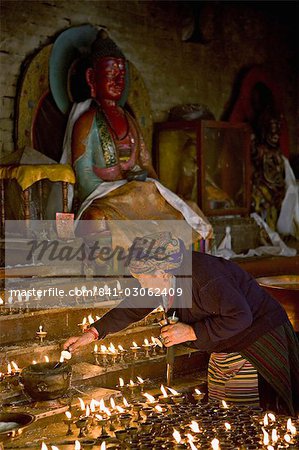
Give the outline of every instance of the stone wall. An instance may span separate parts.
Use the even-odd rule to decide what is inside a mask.
[[[264,64],[283,89],[285,111],[288,123],[292,153],[299,152],[296,140],[296,109],[298,68],[296,70],[295,8],[293,2],[267,2],[271,5],[260,7],[256,4],[266,2],[204,2],[208,8],[204,10],[203,25],[208,31],[210,42],[206,44],[182,42],[181,37],[182,21],[189,2],[173,1],[107,0],[59,0],[37,1],[1,0],[1,73],[0,77],[1,95],[1,153],[9,153],[14,149],[13,136],[14,106],[17,82],[22,71],[22,64],[28,56],[44,45],[53,41],[60,32],[68,27],[85,23],[106,27],[112,37],[119,45],[143,76],[151,98],[154,121],[166,120],[168,109],[175,105],[186,103],[201,103],[207,105],[217,119],[221,117],[229,100],[233,84],[240,70],[253,64]]]

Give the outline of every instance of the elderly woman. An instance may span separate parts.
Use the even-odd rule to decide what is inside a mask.
[[[232,262],[206,254],[192,252],[192,269],[188,278],[188,254],[182,241],[165,231],[142,239],[144,253],[132,257],[129,267],[132,274],[143,288],[160,293],[160,297],[151,295],[127,298],[90,327],[83,336],[69,338],[63,346],[72,352],[96,339],[101,339],[111,333],[115,333],[140,320],[161,304],[170,316],[175,312],[180,321],[173,325],[167,325],[162,328],[161,334],[166,347],[184,342],[210,354],[208,384],[209,398],[254,405],[260,403],[264,407],[294,414],[295,410],[298,406],[299,390],[299,347],[297,338],[285,312],[281,305],[259,286],[253,277]],[[269,398],[261,398],[267,392]]]

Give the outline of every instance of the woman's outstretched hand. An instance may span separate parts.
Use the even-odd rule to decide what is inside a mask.
[[[89,332],[87,332],[79,336],[73,336],[67,339],[67,340],[63,345],[63,349],[68,351],[72,353],[76,353],[76,352],[79,348],[88,344],[96,340],[94,335]]]
[[[188,341],[193,341],[197,339],[196,335],[192,326],[181,322],[170,325],[166,325],[162,327],[161,332],[163,338],[164,346],[168,347]]]

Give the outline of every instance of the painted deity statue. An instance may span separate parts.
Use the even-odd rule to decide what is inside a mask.
[[[279,143],[280,133],[280,122],[279,118],[272,114],[265,114],[260,118],[252,150],[253,176],[253,191],[252,189],[253,205],[255,211],[259,213],[272,229],[275,229],[281,206],[283,200],[285,195],[285,167],[283,158]]]
[[[104,219],[159,220],[186,219],[201,235],[206,237],[211,230],[210,226],[204,219],[194,212],[178,197],[158,182],[156,173],[152,165],[150,155],[147,150],[137,122],[128,111],[118,104],[125,89],[126,61],[121,51],[105,32],[100,31],[92,47],[91,65],[86,72],[86,79],[91,91],[92,102],[86,111],[82,113],[74,124],[71,142],[72,160],[76,175],[77,183],[77,193],[81,206],[78,212],[77,218],[88,220],[92,219],[95,227]],[[88,231],[97,232],[95,228]]]

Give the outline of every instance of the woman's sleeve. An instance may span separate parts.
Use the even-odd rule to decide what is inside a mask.
[[[126,328],[133,323],[140,321],[160,305],[159,297],[141,296],[132,297],[132,296],[123,300],[119,305],[108,312],[99,320],[93,323],[93,327],[95,327],[99,334],[99,339],[103,338],[109,334],[113,334]]]
[[[205,287],[200,289],[195,284],[195,289],[193,289],[194,302],[195,308],[200,306],[207,315],[204,319],[192,324],[197,338],[195,342],[196,347],[204,351],[214,351],[219,345],[219,343],[240,333],[252,324],[253,317],[245,296],[240,290],[233,280],[227,277],[221,277],[210,281]]]

